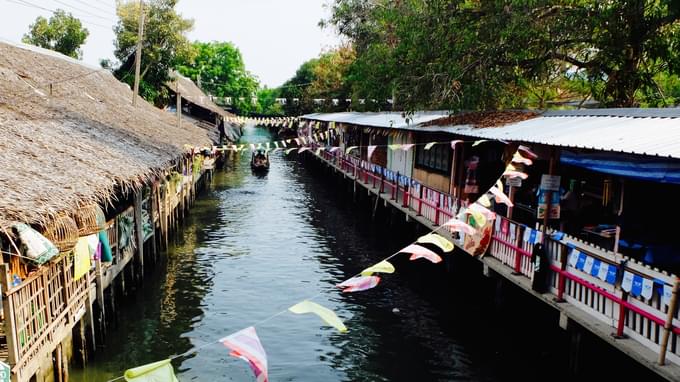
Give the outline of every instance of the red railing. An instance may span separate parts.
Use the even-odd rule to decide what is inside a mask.
[[[577,275],[579,271],[567,266],[565,253],[569,251],[565,243],[549,237],[544,240],[540,229],[531,228],[501,216],[496,216],[489,255],[512,268],[514,273],[531,279],[535,276],[532,262],[533,248],[536,243],[544,243],[549,260],[551,291],[559,301],[563,299],[615,328],[615,336],[627,335],[651,349],[659,352],[661,348],[661,334],[665,327],[670,328],[671,337],[667,350],[668,360],[680,365],[680,318],[677,311],[673,313],[673,320],[667,322],[668,307],[661,303],[657,293],[648,301],[639,297],[633,298],[621,290],[620,280],[610,285],[588,275]],[[334,165],[357,181],[382,194],[389,194],[389,198],[407,209],[437,225],[455,216],[461,204],[450,195],[436,191],[408,178],[400,184],[399,173],[394,181],[386,179],[384,169],[355,157],[349,156],[340,151],[332,152],[322,152],[321,157]],[[619,267],[618,272],[626,270],[634,271],[649,279],[661,280],[667,285],[672,284],[676,277],[636,264]],[[578,241],[578,249],[593,256],[602,249]],[[617,264],[621,255],[608,253],[598,257],[603,263]]]

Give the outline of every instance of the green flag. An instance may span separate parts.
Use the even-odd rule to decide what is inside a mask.
[[[178,382],[177,378],[175,377],[173,369],[169,359],[157,362],[126,370],[124,374],[124,377],[127,382]]]

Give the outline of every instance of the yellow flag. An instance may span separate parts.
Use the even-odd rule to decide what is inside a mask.
[[[419,243],[427,243],[435,245],[445,252],[450,252],[454,249],[454,245],[450,241],[443,237],[439,235],[434,233],[430,233],[421,237],[416,241]]]
[[[178,382],[169,359],[157,362],[126,370],[124,374],[124,379],[128,382]]]
[[[425,150],[429,150],[438,142],[429,142],[431,143],[427,143],[424,148]]]
[[[305,300],[289,308],[288,310],[293,313],[298,314],[314,313],[318,316],[325,322],[329,325],[335,328],[342,333],[348,332],[346,327],[333,311],[318,304],[307,300]]]
[[[472,146],[473,147],[477,146],[484,142],[486,142],[489,140],[477,140],[479,141],[475,141]]]
[[[289,154],[293,151],[298,149],[296,148],[291,148],[286,150],[285,149],[285,154]]]
[[[357,148],[359,146],[351,146],[346,149],[345,154],[347,155],[353,150]]]
[[[484,194],[478,198],[478,203],[487,208],[491,206],[491,202],[487,194]]]
[[[90,268],[91,264],[90,259],[90,252],[88,238],[86,237],[82,237],[78,239],[78,240],[74,249],[74,279],[78,280],[87,273]]]
[[[395,272],[395,268],[392,264],[385,260],[363,270],[361,273],[362,276],[369,276],[375,273],[385,273],[390,274]]]

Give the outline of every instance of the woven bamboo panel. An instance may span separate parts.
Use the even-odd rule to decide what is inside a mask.
[[[74,248],[79,237],[79,230],[75,221],[69,216],[65,214],[59,214],[47,228],[44,234],[44,236],[54,244],[58,248],[61,253],[69,252]]]
[[[87,205],[82,205],[78,212],[73,215],[78,228],[80,236],[85,236],[95,234],[106,228],[106,224],[104,214],[101,208],[96,204],[85,204]]]

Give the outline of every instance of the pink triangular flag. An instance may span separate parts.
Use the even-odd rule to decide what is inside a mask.
[[[257,382],[268,382],[268,374],[267,357],[258,337],[254,327],[251,326],[238,332],[223,338],[219,340],[227,347],[232,350],[231,355],[246,360],[249,364],[255,375]]]
[[[477,232],[476,231],[472,226],[467,223],[460,220],[454,218],[445,223],[444,226],[452,228],[455,231],[462,232],[467,235],[473,235]]]
[[[505,193],[495,186],[490,189],[491,193],[495,196],[496,202],[502,203],[508,205],[506,206],[512,207],[514,206],[511,200],[504,194]]]
[[[361,276],[357,277],[354,277],[341,283],[336,286],[342,288],[344,293],[351,292],[355,292],[367,290],[377,286],[380,281],[380,277],[376,276]]]
[[[518,153],[519,151],[523,156],[531,159],[534,160],[538,158],[538,155],[537,155],[533,152],[527,147],[528,146],[520,145],[518,149]]]
[[[420,258],[424,258],[434,263],[438,263],[442,261],[442,258],[434,252],[426,248],[416,244],[412,244],[401,250],[399,252],[407,253],[411,253],[412,255],[409,260],[415,260]]]
[[[517,171],[511,170],[506,170],[502,175],[511,178],[516,178],[518,177],[522,179],[527,179],[528,177],[529,176],[525,173]]]
[[[461,140],[452,140],[451,143],[451,147],[454,151],[456,149],[456,145],[459,143],[463,143],[463,141]]]
[[[369,162],[374,152],[377,147],[376,145],[369,145],[367,149],[367,159]]]

